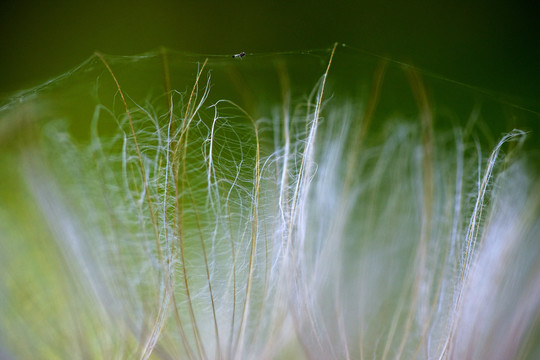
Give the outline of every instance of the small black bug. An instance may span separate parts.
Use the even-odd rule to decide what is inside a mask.
[[[246,54],[245,52],[241,52],[241,53],[233,55],[231,56],[234,58],[238,58],[242,59]]]

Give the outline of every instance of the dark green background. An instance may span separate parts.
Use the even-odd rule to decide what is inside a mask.
[[[329,47],[336,41],[408,62],[447,77],[514,97],[537,110],[540,96],[540,69],[538,17],[530,1],[429,1],[409,0],[369,2],[357,1],[223,1],[219,2],[175,0],[137,1],[25,1],[2,2],[0,14],[1,33],[0,94],[5,95],[15,90],[36,85],[79,64],[97,50],[107,53],[129,55],[151,50],[163,45],[177,50],[205,53],[219,53],[252,52]]]

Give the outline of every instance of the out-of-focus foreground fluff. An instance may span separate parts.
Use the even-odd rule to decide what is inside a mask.
[[[205,57],[161,50],[135,57],[94,56],[74,70],[35,89],[17,94],[2,105],[0,122],[0,358],[7,359],[540,359],[540,182],[538,176],[538,113],[496,100],[493,96],[401,64],[340,46],[331,50],[279,54]]]

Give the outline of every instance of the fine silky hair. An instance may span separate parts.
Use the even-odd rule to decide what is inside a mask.
[[[0,359],[538,359],[540,355],[540,192],[537,136],[540,115],[530,108],[399,62],[336,43],[334,48],[301,52],[199,56],[162,49],[138,56],[118,57],[96,53],[78,67],[38,87],[17,93],[2,103],[0,120]]]

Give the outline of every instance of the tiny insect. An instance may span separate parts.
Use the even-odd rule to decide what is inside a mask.
[[[242,59],[246,54],[245,52],[241,52],[241,53],[233,55],[231,56],[234,58],[238,58]]]

